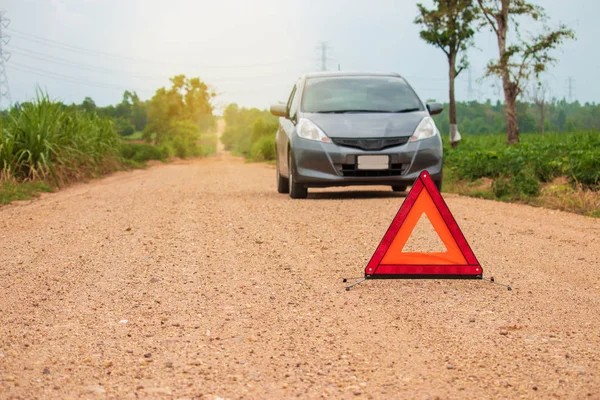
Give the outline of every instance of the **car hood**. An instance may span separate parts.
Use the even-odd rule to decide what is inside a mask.
[[[327,136],[333,138],[376,138],[391,137],[412,136],[417,126],[421,120],[430,114],[424,111],[407,113],[365,113],[329,114],[307,113],[302,116],[309,119],[322,129]]]

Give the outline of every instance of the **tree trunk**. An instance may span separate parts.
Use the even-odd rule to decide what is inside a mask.
[[[453,53],[448,56],[449,66],[449,115],[450,137],[450,144],[454,149],[458,144],[461,139],[461,136],[459,132],[457,127],[456,110],[455,93],[456,63],[456,54]]]
[[[510,82],[507,83],[509,84],[504,86],[505,99],[506,121],[507,143],[508,145],[519,143],[519,132],[517,118],[517,104],[516,100],[518,92],[515,84]]]
[[[509,12],[510,0],[502,0],[502,9],[500,14],[496,15],[497,29],[497,36],[499,52],[499,64],[501,71],[502,81],[505,100],[507,144],[515,144],[519,142],[519,135],[517,119],[516,99],[519,93],[519,89],[515,83],[511,82],[510,78],[508,60],[506,56],[506,41],[509,19]]]

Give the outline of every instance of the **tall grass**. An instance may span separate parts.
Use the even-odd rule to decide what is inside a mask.
[[[110,120],[85,111],[68,109],[61,103],[51,100],[47,95],[39,93],[33,102],[14,107],[0,120],[0,179],[4,180],[11,179],[19,181],[52,180],[54,184],[59,185],[69,180],[82,178],[114,169],[120,164],[120,140],[115,128]]]

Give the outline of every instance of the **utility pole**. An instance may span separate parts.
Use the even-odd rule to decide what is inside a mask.
[[[1,99],[6,98],[10,107],[11,97],[6,70],[6,63],[10,58],[10,53],[5,50],[4,47],[6,45],[10,42],[10,37],[4,33],[4,29],[8,27],[10,23],[9,19],[5,17],[5,12],[0,10],[0,110],[3,104]]]

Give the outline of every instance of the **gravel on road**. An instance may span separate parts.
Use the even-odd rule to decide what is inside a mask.
[[[114,175],[31,200],[0,208],[0,398],[237,398],[494,399],[600,399],[600,220],[540,208],[446,195],[447,203],[488,276],[513,286],[513,292],[485,281],[371,280],[346,293],[343,278],[359,277],[406,195],[382,188],[352,190],[326,189],[311,191],[307,200],[294,200],[276,193],[274,166],[247,163],[225,154],[208,159],[178,162]],[[426,231],[418,242],[427,243]]]

